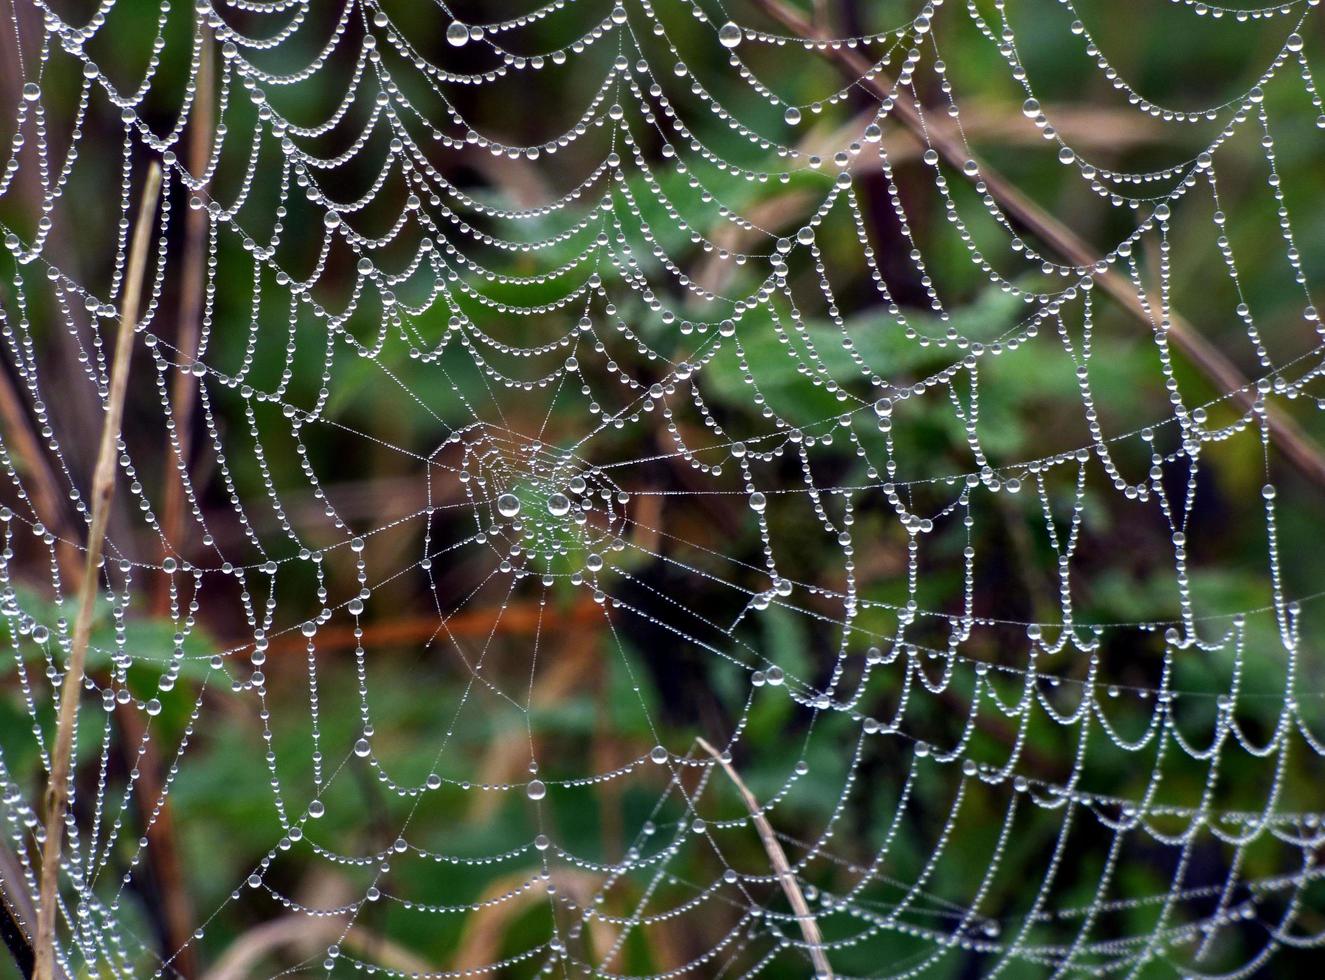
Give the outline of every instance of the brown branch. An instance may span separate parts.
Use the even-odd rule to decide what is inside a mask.
[[[179,454],[176,466],[169,465],[175,451],[168,445],[166,451],[166,482],[162,512],[163,552],[186,550],[185,478],[192,445],[192,418],[197,389],[197,380],[189,369],[197,355],[206,280],[208,211],[200,208],[186,211],[184,250],[176,346],[182,363],[172,379],[171,395],[172,411]],[[189,168],[196,179],[205,172],[211,158],[214,123],[214,46],[209,29],[203,26],[190,135]],[[161,575],[158,580],[153,612],[163,616],[169,609],[169,576]]]
[[[758,801],[731,764],[704,738],[697,736],[696,741],[721,767],[741,795],[786,897],[794,912],[814,966],[816,980],[832,980],[834,973],[823,948],[823,939],[816,920],[810,910],[788,861],[786,855]]]
[[[92,508],[84,576],[79,585],[78,607],[62,689],[56,736],[46,794],[47,807],[36,942],[36,980],[53,980],[55,963],[55,924],[62,834],[67,811],[73,741],[95,602],[99,591],[98,576],[115,485],[117,452],[140,297],[161,181],[160,166],[153,160],[147,173],[130,251],[104,421],[92,486]]]
[[[56,552],[61,574],[76,574],[79,556],[68,540],[66,514],[56,477],[30,422],[25,403],[4,367],[0,364],[0,418],[3,422],[7,447],[31,482],[27,495],[37,517],[47,529],[57,536]]]
[[[164,955],[178,974],[184,977],[195,977],[194,948],[190,943],[194,919],[193,907],[181,864],[172,808],[166,799],[161,778],[163,767],[137,707],[131,704],[121,707],[116,716],[124,737],[124,754],[129,765],[140,770],[135,792],[144,826],[144,834],[153,845],[149,853],[149,868],[154,877],[158,896],[160,917],[158,922]],[[149,830],[147,825],[156,813]]]
[[[31,977],[35,959],[33,951],[22,922],[15,913],[7,900],[0,902],[0,938],[4,943],[22,976],[26,980]]]
[[[189,369],[197,354],[206,283],[208,211],[200,208],[186,211],[176,344],[181,363],[172,380],[171,402],[178,456],[168,443],[164,455],[165,484],[162,511],[162,558],[187,550],[185,484],[193,440],[191,426],[198,381]],[[170,807],[163,805],[152,830],[156,844],[151,865],[161,899],[163,942],[167,955],[175,954],[174,967],[185,976],[195,976],[193,949],[189,942],[194,913],[180,863],[179,850]],[[190,125],[189,168],[195,179],[205,173],[211,160],[214,125],[214,41],[205,22],[200,27],[200,53]],[[160,761],[149,742],[143,742],[141,720],[130,710],[118,713],[127,736],[150,749],[140,768],[146,776],[137,783],[138,797],[144,820],[149,819],[160,793]],[[151,612],[160,617],[169,614],[172,576],[162,573],[157,577]]]
[[[1129,279],[1108,266],[1099,271],[1100,256],[1080,237],[1020,191],[990,165],[981,162],[977,179],[990,196],[1013,218],[1070,263],[1093,269],[1094,280],[1128,312],[1147,326],[1154,326],[1141,298]],[[950,165],[962,170],[970,154],[959,131],[938,114],[925,117],[909,94],[900,88],[891,93],[875,76],[865,77],[873,66],[857,49],[829,44],[814,50],[837,65],[849,77],[860,79],[859,85],[880,100],[891,97],[895,105],[891,115],[934,149]],[[1230,394],[1245,410],[1259,398],[1237,366],[1219,349],[1175,311],[1170,311],[1168,335],[1202,374],[1219,388],[1219,394]],[[1267,421],[1285,457],[1303,476],[1325,489],[1325,452],[1292,417],[1267,404]],[[792,33],[808,40],[827,40],[808,19],[778,0],[753,0],[758,7]]]
[[[471,610],[451,616],[443,627],[442,620],[436,616],[421,616],[392,620],[363,627],[362,638],[355,636],[355,626],[325,628],[318,631],[315,642],[319,650],[326,651],[339,648],[352,648],[360,643],[366,647],[419,643],[436,636],[484,636],[493,631],[498,635],[527,635],[539,630],[540,612],[538,603],[531,602]],[[546,630],[564,630],[602,625],[603,611],[589,599],[563,610],[550,605],[542,610],[541,629]],[[271,639],[268,655],[303,651],[308,640],[296,631]],[[233,646],[243,646],[242,640]]]

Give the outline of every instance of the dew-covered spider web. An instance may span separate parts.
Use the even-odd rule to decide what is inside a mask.
[[[3,0],[0,290],[4,667],[0,671],[0,869],[13,949],[31,942],[55,721],[92,509],[91,481],[144,174],[162,166],[70,786],[56,920],[63,976],[1246,977],[1309,963],[1325,940],[1322,603],[1324,336],[1312,295],[1325,271],[1325,108],[1310,66],[1321,55],[1318,0],[1241,10],[1192,0],[969,0],[788,4],[776,0],[201,0]]]

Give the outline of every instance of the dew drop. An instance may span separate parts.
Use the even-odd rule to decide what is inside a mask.
[[[540,780],[535,779],[530,781],[526,786],[526,793],[529,799],[536,801],[543,799],[546,795],[546,785]]]
[[[446,39],[452,46],[459,47],[465,45],[469,39],[469,31],[467,26],[458,21],[453,21],[448,27],[446,33]]]
[[[503,517],[512,518],[519,514],[521,507],[520,500],[514,494],[508,493],[500,495],[497,501],[497,507],[498,511]]]
[[[719,29],[718,36],[719,42],[726,48],[734,48],[738,46],[742,39],[742,33],[740,27],[732,22],[728,21]]]
[[[547,509],[550,515],[554,517],[564,517],[569,513],[571,505],[569,498],[561,493],[555,493],[548,498],[547,505]]]

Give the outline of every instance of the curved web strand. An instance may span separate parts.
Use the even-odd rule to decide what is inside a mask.
[[[15,84],[5,88],[0,371],[5,711],[0,727],[5,896],[22,917],[35,899],[53,714],[68,655],[95,443],[110,386],[105,331],[124,299],[131,215],[148,160],[166,172],[86,678],[59,896],[58,960],[67,975],[262,975],[723,977],[864,976],[1249,976],[1319,948],[1322,717],[1317,484],[1287,466],[1325,407],[1316,242],[1306,223],[1325,112],[1312,70],[1317,0],[1254,9],[1154,0],[1156,30],[1189,31],[1196,58],[1157,88],[1098,10],[1077,0],[906,4],[855,34],[789,35],[760,3],[559,0],[481,14],[474,4],[287,0],[69,6],[14,0],[0,25]],[[990,159],[1045,183],[1035,202],[1097,245],[1098,262],[1058,253],[1008,202]],[[1245,372],[1201,377],[1186,336],[1199,330]],[[1202,78],[1232,47],[1242,58],[1213,94]],[[179,325],[190,281],[200,290],[195,335]],[[830,75],[822,57],[860,56]]]

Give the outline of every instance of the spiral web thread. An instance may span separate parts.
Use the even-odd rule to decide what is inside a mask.
[[[650,693],[640,646],[706,671],[734,708],[722,731],[702,729],[739,771],[772,764],[782,775],[757,793],[840,976],[942,976],[965,960],[987,975],[1254,975],[1279,951],[1320,945],[1320,692],[1309,639],[1310,583],[1294,580],[1295,554],[1318,546],[1275,525],[1285,479],[1271,413],[1320,410],[1321,332],[1279,165],[1281,130],[1318,161],[1323,110],[1308,59],[1316,0],[1247,11],[1175,0],[1176,14],[1238,28],[1261,60],[1238,96],[1194,111],[1150,103],[1109,61],[1071,0],[926,4],[886,30],[827,43],[866,54],[871,72],[810,105],[785,102],[767,56],[810,65],[825,46],[756,28],[758,12],[687,0],[559,1],[491,23],[460,21],[444,3],[286,0],[74,6],[16,0],[6,18],[22,80],[0,192],[8,257],[0,303],[6,370],[40,437],[35,461],[7,424],[0,456],[9,478],[0,569],[10,654],[0,782],[18,889],[36,895],[42,788],[19,767],[49,768],[50,722],[69,642],[70,572],[89,514],[78,432],[96,431],[110,379],[101,333],[119,308],[136,187],[149,158],[166,172],[101,600],[83,713],[60,893],[59,960],[69,974],[173,975],[240,906],[252,921],[305,917],[323,940],[293,973],[806,976],[812,953],[727,774]],[[894,104],[872,86],[915,97],[934,128],[972,125],[940,49],[945,29],[979,33],[1026,98],[1017,125],[1095,196],[1118,230],[1097,268],[1038,253],[987,191],[975,151],[963,168],[895,139]],[[238,724],[258,733],[244,771],[267,798],[268,851],[163,957],[136,908],[164,812],[186,830],[192,815],[177,793],[215,730]],[[1149,173],[1109,170],[1061,132],[1023,53],[1048,43],[1083,52],[1139,117],[1200,147]],[[1263,604],[1233,609],[1203,590],[1201,503],[1212,458],[1249,445],[1265,476],[1236,502],[1242,531],[1262,540]],[[607,697],[637,735],[608,767],[547,735],[572,631],[591,629],[624,685]],[[374,604],[406,587],[430,597],[433,629],[410,643],[460,682],[449,702],[421,675],[422,734],[376,709]],[[1218,283],[1255,374],[1243,389],[1198,399],[1171,342],[1180,269]],[[1010,459],[980,411],[998,389],[1042,384],[1018,365],[1030,351],[1056,358],[1083,410],[1075,436]],[[1095,283],[1107,268],[1134,284],[1151,323],[1135,391],[1160,394],[1168,414],[1122,428],[1092,393],[1102,332],[1128,330]],[[481,962],[411,965],[354,935],[384,915],[444,932],[513,907],[537,923]],[[1123,584],[1163,596],[1154,612],[1102,622],[1081,611],[1084,578],[1127,563],[1128,539],[1104,540],[1091,515],[1107,502],[1170,554],[1170,566]],[[1244,294],[1235,254],[1239,214],[1273,212],[1287,288],[1302,292],[1295,323],[1263,323]],[[624,787],[654,802],[627,817],[620,848],[579,849],[548,817],[558,806]],[[499,142],[502,121],[465,115],[476,91],[496,86],[570,124],[533,147]],[[183,229],[190,207],[205,217],[205,280],[196,353],[177,347]],[[333,455],[390,460],[405,499],[344,503],[321,475]],[[517,844],[488,851],[430,825],[430,811],[457,801],[517,820]],[[192,174],[186,145],[204,61],[216,57],[211,161]],[[927,262],[944,235],[991,297],[970,313]],[[1025,584],[992,580],[982,566],[987,536],[1007,533],[1033,556]],[[520,203],[455,180],[456,167],[535,174],[539,199]],[[1221,198],[1221,150],[1240,141],[1256,146],[1264,169],[1248,192]],[[403,446],[363,428],[363,404],[425,420],[431,443]],[[354,738],[333,737],[325,677],[352,655]],[[925,175],[941,227],[918,234],[893,167]],[[330,869],[349,890],[328,906],[294,895],[287,867]],[[915,450],[921,411],[944,413],[964,466]],[[497,779],[475,769],[475,743],[517,731],[527,746]],[[872,242],[860,182],[881,176],[897,241]],[[1199,264],[1187,262],[1169,235],[1182,208],[1210,216]],[[631,950],[672,929],[706,937],[670,963]],[[196,382],[195,449],[182,443],[173,389],[182,373]],[[183,538],[160,520],[163,472],[183,485]],[[116,764],[126,739],[129,757],[165,767],[153,804],[141,804],[142,770]],[[794,220],[758,208],[782,184],[808,201]],[[884,263],[902,264],[923,289],[920,301],[894,298]],[[730,514],[759,533],[753,553],[728,551]],[[428,767],[395,763],[392,747],[413,738],[430,751]],[[162,587],[170,630],[135,632]],[[786,731],[751,728],[758,707],[784,703]],[[846,263],[873,291],[838,296],[833,283]],[[524,34],[561,30],[560,48],[533,50]],[[165,64],[190,81],[164,92]],[[377,175],[346,191],[347,171]]]

